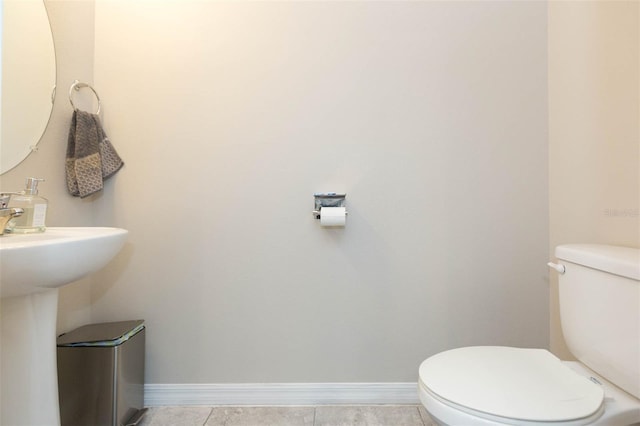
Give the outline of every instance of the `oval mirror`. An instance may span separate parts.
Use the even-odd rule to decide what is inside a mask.
[[[4,173],[18,165],[35,149],[46,128],[52,111],[56,74],[55,54],[52,33],[44,1],[4,0],[0,2],[0,43],[2,47],[0,90],[0,174]]]

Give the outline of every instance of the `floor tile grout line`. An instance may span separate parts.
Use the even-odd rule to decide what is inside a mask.
[[[423,426],[426,426],[426,424],[421,412],[418,406],[416,406],[415,409],[416,409],[418,413],[418,417],[420,420]]]
[[[202,426],[206,426],[207,423],[209,419],[210,419],[214,409],[215,408],[211,407],[209,413],[204,422]]]

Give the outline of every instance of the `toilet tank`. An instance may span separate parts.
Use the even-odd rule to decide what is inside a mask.
[[[602,245],[571,244],[558,246],[555,252],[560,264],[564,265],[566,273],[559,275],[559,297],[561,324],[565,340],[572,354],[581,362],[617,386],[640,399],[640,249]]]

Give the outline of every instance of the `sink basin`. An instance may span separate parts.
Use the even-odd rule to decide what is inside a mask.
[[[77,280],[104,267],[124,245],[128,231],[116,228],[85,227],[53,228],[37,234],[8,234],[0,237],[0,372],[0,425],[25,426],[40,425],[55,426],[60,425],[58,393],[56,349],[56,325],[59,287]]]
[[[104,267],[123,246],[128,231],[117,228],[95,227],[51,227],[43,233],[25,234],[6,234],[0,237],[0,298],[25,295],[59,287],[79,279]]]

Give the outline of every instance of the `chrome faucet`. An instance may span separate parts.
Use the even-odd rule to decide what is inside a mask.
[[[11,194],[7,193],[2,193],[0,196],[0,235],[3,235],[8,222],[15,217],[21,216],[25,211],[21,208],[9,208],[8,205],[10,198]]]

